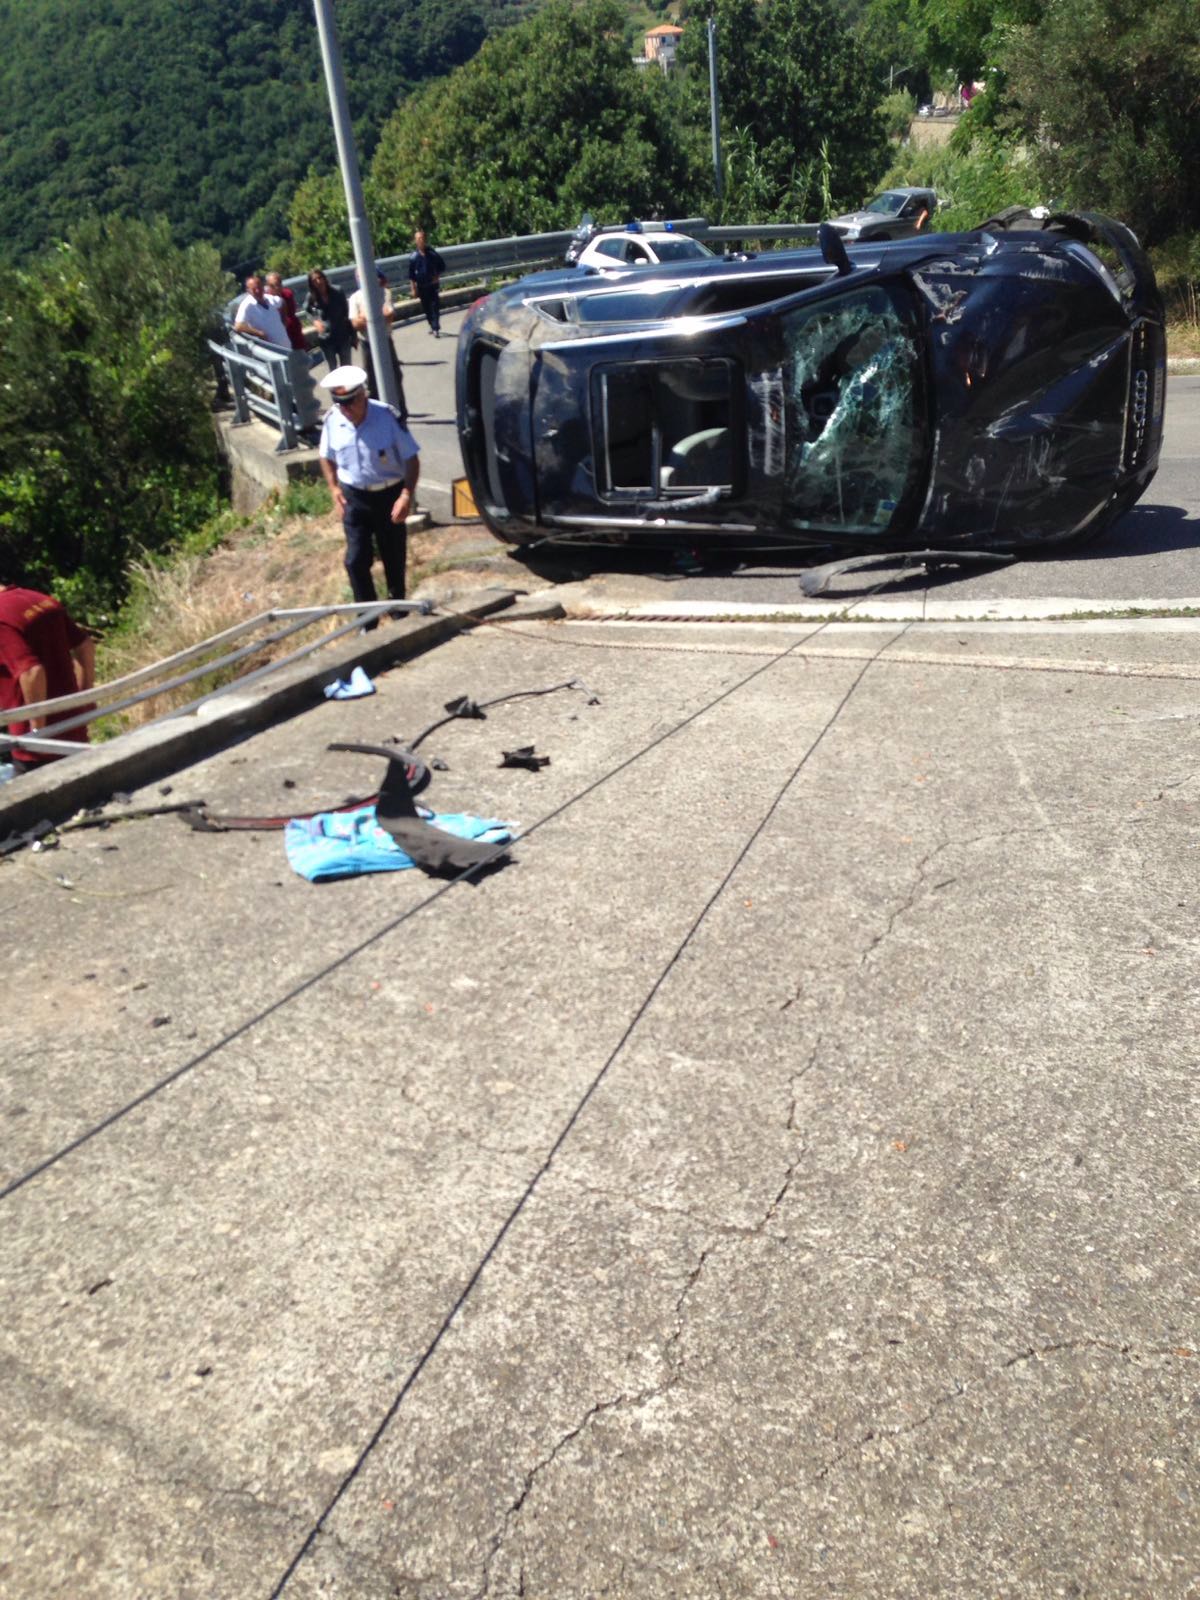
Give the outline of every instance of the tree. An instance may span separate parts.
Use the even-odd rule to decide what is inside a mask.
[[[815,210],[821,189],[822,149],[828,151],[825,185],[836,208],[860,203],[886,163],[886,134],[877,110],[878,90],[868,57],[825,0],[716,0],[718,71],[722,128],[727,146],[740,157],[726,195],[725,214],[732,217],[750,200],[758,210],[800,221]],[[708,127],[707,23],[699,18],[686,23],[679,50],[695,124]],[[738,173],[753,170],[753,182],[744,194]]]
[[[10,273],[0,289],[0,359],[7,379],[0,389],[0,566],[46,584],[84,612],[94,614],[120,600],[131,555],[165,550],[217,508],[218,471],[210,408],[212,368],[203,344],[213,310],[229,297],[233,287],[211,246],[175,247],[166,221],[85,223],[44,261],[39,271]]]
[[[634,66],[622,39],[623,11],[613,0],[551,0],[536,14],[486,43],[474,60],[408,99],[384,128],[370,176],[379,205],[411,224],[422,222],[447,242],[535,232],[572,225],[584,210],[620,218],[675,208],[690,196],[694,176],[681,135],[651,74],[643,77]]]
[[[1040,23],[1008,26],[1001,38],[1001,60],[1008,73],[1007,94],[1011,123],[1031,144],[1047,196],[1072,204],[1106,210],[1130,223],[1147,243],[1200,226],[1200,9],[1193,0],[1163,0],[1149,8],[1133,0],[1048,0]]]

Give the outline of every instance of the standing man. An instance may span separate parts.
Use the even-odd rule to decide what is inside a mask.
[[[330,392],[333,405],[324,422],[319,449],[322,471],[343,521],[346,544],[345,563],[355,601],[370,602],[377,598],[371,572],[375,544],[383,563],[389,599],[404,600],[406,593],[407,519],[413,508],[419,473],[419,446],[388,405],[367,397],[367,373],[356,365],[338,367],[320,381]],[[364,623],[364,632],[377,627],[377,616]]]
[[[360,285],[351,296],[349,302],[350,323],[357,335],[364,362],[369,392],[372,399],[380,399],[368,333],[366,296]],[[407,410],[400,364],[392,344],[392,328],[394,317],[394,305],[386,274],[377,266],[377,278],[381,287],[383,320],[385,325],[387,347],[391,360],[397,395],[400,420],[402,426],[407,424]],[[327,385],[328,379],[321,382]]]
[[[57,599],[32,589],[0,584],[0,711],[7,711],[91,688],[95,680],[95,647],[93,638],[72,620]],[[0,751],[0,762],[11,760],[19,774],[61,757],[55,754],[14,748]],[[15,736],[44,729],[48,719],[44,716],[0,725],[0,730]],[[88,743],[88,729],[86,724],[54,736],[84,744]]]
[[[266,292],[281,302],[280,313],[291,348],[307,351],[307,342],[297,312],[295,293],[284,284],[280,272],[274,271],[266,274]]]
[[[293,348],[284,320],[284,302],[277,296],[265,292],[262,278],[252,274],[245,279],[246,292],[235,313],[233,326],[236,333],[287,354],[293,401],[301,433],[314,433],[320,421],[320,409],[311,378],[311,362],[307,350]]]
[[[413,238],[415,249],[409,262],[409,277],[412,296],[419,299],[431,332],[435,338],[440,338],[440,278],[445,269],[445,264],[438,252],[428,247],[424,229],[416,229]]]
[[[245,294],[236,311],[234,321],[234,331],[244,336],[287,350],[291,348],[282,313],[282,302],[275,296],[268,296],[265,290],[263,280],[256,275],[249,275],[245,281]]]

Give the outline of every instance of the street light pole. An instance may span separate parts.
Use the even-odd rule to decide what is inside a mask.
[[[399,409],[399,396],[396,390],[390,331],[382,316],[383,302],[375,267],[375,260],[346,95],[344,73],[331,0],[313,0],[340,169],[347,202],[350,234],[356,267],[367,310],[368,337],[377,385],[382,399],[394,409]]]
[[[719,108],[715,44],[716,20],[711,14],[707,24],[712,152],[715,196],[719,202],[723,195],[723,181],[721,161],[719,122]]]

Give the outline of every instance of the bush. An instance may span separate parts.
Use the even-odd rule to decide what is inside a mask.
[[[0,287],[0,353],[7,380],[0,390],[0,570],[52,589],[86,617],[115,607],[126,590],[126,566],[135,555],[169,549],[217,509],[218,461],[211,419],[212,366],[204,343],[215,307],[231,296],[232,285],[211,246],[175,247],[167,223],[110,220],[86,222],[34,272],[13,272]]]

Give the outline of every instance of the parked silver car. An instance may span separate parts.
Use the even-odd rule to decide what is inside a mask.
[[[936,210],[938,203],[935,191],[929,188],[902,187],[887,190],[868,201],[862,209],[831,219],[831,224],[845,240],[856,242],[886,240],[912,236],[923,230]]]

